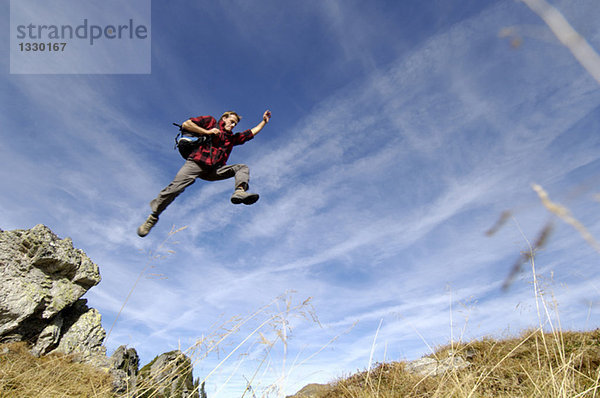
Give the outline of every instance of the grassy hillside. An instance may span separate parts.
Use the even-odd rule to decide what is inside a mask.
[[[501,340],[488,338],[467,343],[441,347],[431,358],[443,359],[453,355],[462,357],[471,364],[468,368],[448,372],[441,376],[427,377],[409,373],[404,362],[392,362],[377,365],[371,369],[341,379],[328,385],[311,386],[310,393],[299,393],[297,397],[327,398],[340,397],[366,398],[373,397],[500,397],[600,397],[600,329],[590,332],[572,332],[542,333],[538,330],[525,332],[520,337]]]

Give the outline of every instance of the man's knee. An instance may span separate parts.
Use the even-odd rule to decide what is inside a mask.
[[[177,178],[172,181],[168,186],[163,189],[162,193],[168,195],[173,195],[173,194],[177,195],[184,191],[184,190],[195,182],[195,178],[185,177],[181,178]]]
[[[236,169],[235,170],[236,174],[249,175],[249,167],[245,164],[238,164]]]

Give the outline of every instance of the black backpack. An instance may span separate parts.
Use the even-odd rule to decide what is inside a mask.
[[[175,138],[175,144],[174,149],[178,149],[179,152],[184,159],[186,159],[198,148],[208,142],[212,145],[212,141],[209,135],[194,135],[184,130],[182,126],[176,123],[172,123],[179,128],[179,132]]]

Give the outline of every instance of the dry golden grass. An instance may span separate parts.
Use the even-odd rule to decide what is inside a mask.
[[[0,344],[0,398],[53,398],[86,397],[99,398],[112,397],[112,383],[109,375],[105,372],[84,364],[76,362],[70,356],[55,354],[37,358],[30,354],[25,343]]]
[[[450,371],[442,376],[426,377],[408,373],[403,362],[382,363],[369,372],[362,372],[334,382],[320,397],[384,397],[566,397],[600,397],[600,329],[590,332],[543,333],[538,330],[525,332],[519,337],[500,340],[488,338],[467,343],[449,345],[436,350],[435,357],[446,358],[449,354],[467,357],[471,365],[467,369]]]

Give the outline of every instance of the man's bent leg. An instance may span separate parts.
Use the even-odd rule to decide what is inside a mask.
[[[161,191],[157,197],[149,203],[152,210],[152,214],[150,214],[144,223],[138,227],[137,234],[141,237],[145,237],[158,221],[159,214],[188,186],[194,183],[195,180],[202,171],[202,170],[195,162],[188,160],[180,169],[171,183]]]
[[[185,188],[193,184],[195,180],[202,172],[201,167],[195,162],[188,159],[178,172],[171,183],[160,192],[157,197],[150,202],[150,206],[154,215],[157,216],[180,194],[185,190]]]
[[[259,199],[259,195],[255,193],[249,193],[245,191],[249,188],[249,169],[247,165],[243,164],[236,164],[220,167],[213,172],[207,175],[201,175],[200,177],[207,180],[221,180],[235,177],[235,191],[231,199],[232,203],[237,204],[243,203],[249,205],[254,203]]]
[[[227,166],[217,170],[217,173],[227,174],[231,175],[233,173],[235,180],[235,191],[231,198],[231,202],[234,204],[242,204],[250,205],[255,203],[259,198],[259,194],[246,192],[249,187],[249,167],[243,164],[234,164],[236,165]]]
[[[249,184],[249,169],[247,165],[243,164],[235,164],[233,165],[228,165],[218,168],[208,179],[221,180],[230,178],[235,177],[235,189],[242,188],[247,191]]]

